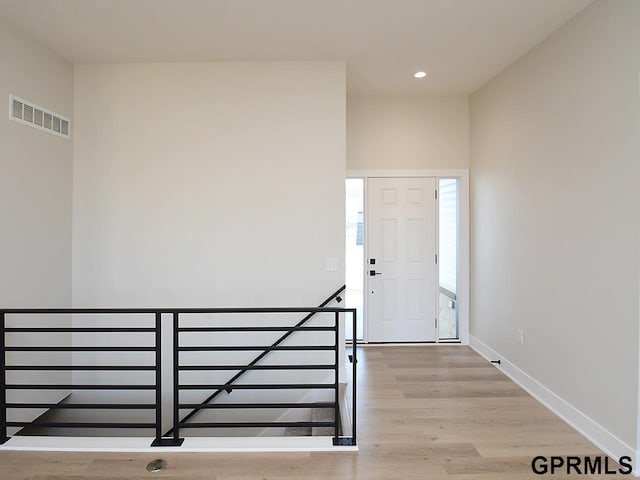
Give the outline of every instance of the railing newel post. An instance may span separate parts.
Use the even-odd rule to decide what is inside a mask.
[[[352,433],[351,444],[355,446],[357,444],[356,427],[356,409],[357,401],[356,397],[357,387],[356,383],[357,381],[357,316],[357,309],[351,310],[353,326],[353,333],[354,331],[352,346]]]
[[[174,310],[173,315],[173,427],[173,443],[179,447],[185,440],[180,438],[180,421],[179,414],[180,392],[179,365],[179,312]]]
[[[155,432],[155,439],[151,446],[159,446],[162,442],[162,358],[162,345],[161,322],[162,315],[161,312],[155,312],[155,385],[156,389],[155,402],[155,419],[156,423]]]
[[[334,374],[335,372],[334,381],[334,431],[335,429],[334,438],[334,445],[338,444],[340,440],[339,424],[340,418],[339,395],[339,344],[340,346],[339,337],[339,312],[336,311],[334,315],[334,344],[335,356],[334,363],[335,361]]]
[[[0,312],[0,444],[6,443],[9,439],[7,429],[6,382],[6,352],[5,348],[6,342],[5,333],[5,312]]]

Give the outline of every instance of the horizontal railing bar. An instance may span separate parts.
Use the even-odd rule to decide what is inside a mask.
[[[87,371],[152,371],[156,370],[156,366],[141,366],[137,365],[131,366],[116,366],[112,365],[108,366],[71,365],[45,365],[41,366],[21,365],[5,366],[5,370],[31,370],[38,371],[36,370],[67,371],[69,370],[74,371],[79,371],[83,370]]]
[[[133,347],[111,346],[103,346],[105,347],[95,346],[90,347],[84,346],[65,346],[67,347],[59,346],[54,347],[34,346],[7,346],[4,351],[61,351],[59,352],[68,351],[85,351],[89,352],[110,351],[130,352],[147,351],[155,351],[155,347]]]
[[[276,427],[334,427],[334,422],[235,422],[231,423],[221,422],[213,422],[211,423],[180,423],[178,424],[181,429],[190,428],[246,428],[257,427],[261,428]]]
[[[179,347],[178,351],[258,351],[262,350],[277,351],[297,351],[334,350],[336,346],[322,345],[317,346],[242,346],[197,346]]]
[[[155,423],[112,423],[108,422],[98,423],[83,423],[55,422],[35,422],[37,423],[29,422],[7,422],[6,425],[10,427],[17,427],[32,426],[50,428],[146,428],[155,428]]]
[[[340,313],[355,312],[354,308],[324,307],[249,307],[245,308],[160,308],[156,309],[152,308],[133,308],[129,309],[123,308],[50,308],[22,309],[16,308],[0,309],[0,313],[11,314],[141,314],[170,313],[188,314],[201,313],[320,313],[324,312],[329,313]]]
[[[155,332],[155,328],[137,327],[97,327],[93,328],[89,327],[9,327],[4,330],[8,333],[14,332],[27,333],[38,333],[42,332],[53,333],[120,333],[143,332]]]
[[[182,327],[177,330],[180,332],[242,332],[247,331],[251,332],[268,331],[290,331],[294,332],[305,331],[333,331],[335,327],[325,327],[321,326],[313,327],[288,327],[284,326],[280,327],[261,327],[255,326],[257,327]]]
[[[179,385],[179,389],[186,390],[201,390],[212,389],[237,390],[235,389],[249,390],[256,389],[256,390],[279,389],[335,389],[335,384],[235,384],[231,385],[227,384],[189,384],[187,385]]]
[[[91,404],[87,403],[81,404],[60,404],[38,403],[7,403],[5,408],[36,408],[59,409],[115,409],[113,410],[122,409],[154,409],[156,408],[155,404]]]
[[[1,309],[0,313],[11,314],[154,314],[160,312],[167,312],[180,311],[180,309],[175,310],[171,309],[136,308],[126,309],[128,308],[23,308],[10,308],[8,309]]]
[[[247,403],[211,404],[202,405],[200,404],[179,404],[180,409],[200,408],[205,409],[259,409],[296,408],[334,408],[336,404],[329,402],[309,402],[305,403]]]
[[[334,369],[335,365],[257,365],[251,366],[241,365],[195,365],[191,366],[180,366],[179,370],[184,371],[207,370],[283,370],[325,370]]]
[[[156,385],[81,385],[59,384],[44,384],[40,385],[32,384],[8,384],[4,387],[8,390],[18,389],[25,390],[47,390],[51,389],[56,390],[154,390]]]

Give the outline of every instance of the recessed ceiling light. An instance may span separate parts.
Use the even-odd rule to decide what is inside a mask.
[[[414,74],[415,79],[416,78],[422,78],[426,77],[427,73],[423,71],[419,71]]]

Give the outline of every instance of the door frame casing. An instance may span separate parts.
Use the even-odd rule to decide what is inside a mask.
[[[459,328],[460,344],[469,345],[469,302],[470,298],[469,281],[469,243],[470,239],[469,204],[469,169],[431,169],[401,170],[347,169],[345,178],[360,178],[364,180],[364,223],[363,227],[364,233],[364,252],[363,273],[365,281],[364,290],[368,291],[368,278],[366,274],[367,264],[366,260],[369,256],[368,247],[368,230],[369,206],[367,200],[369,178],[413,178],[418,177],[455,178],[459,179],[459,247],[458,270],[458,288],[460,292],[460,297],[458,301],[459,315]],[[363,299],[364,343],[368,343],[368,304],[367,297]],[[438,337],[435,342],[440,342]]]

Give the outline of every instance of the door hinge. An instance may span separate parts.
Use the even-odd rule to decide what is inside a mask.
[[[435,198],[437,201],[438,197],[438,192],[439,191],[435,190]]]
[[[439,255],[435,254],[435,262],[437,265],[438,261],[438,256]]]
[[[435,322],[435,327],[437,330],[438,326],[438,320],[436,317]]]

